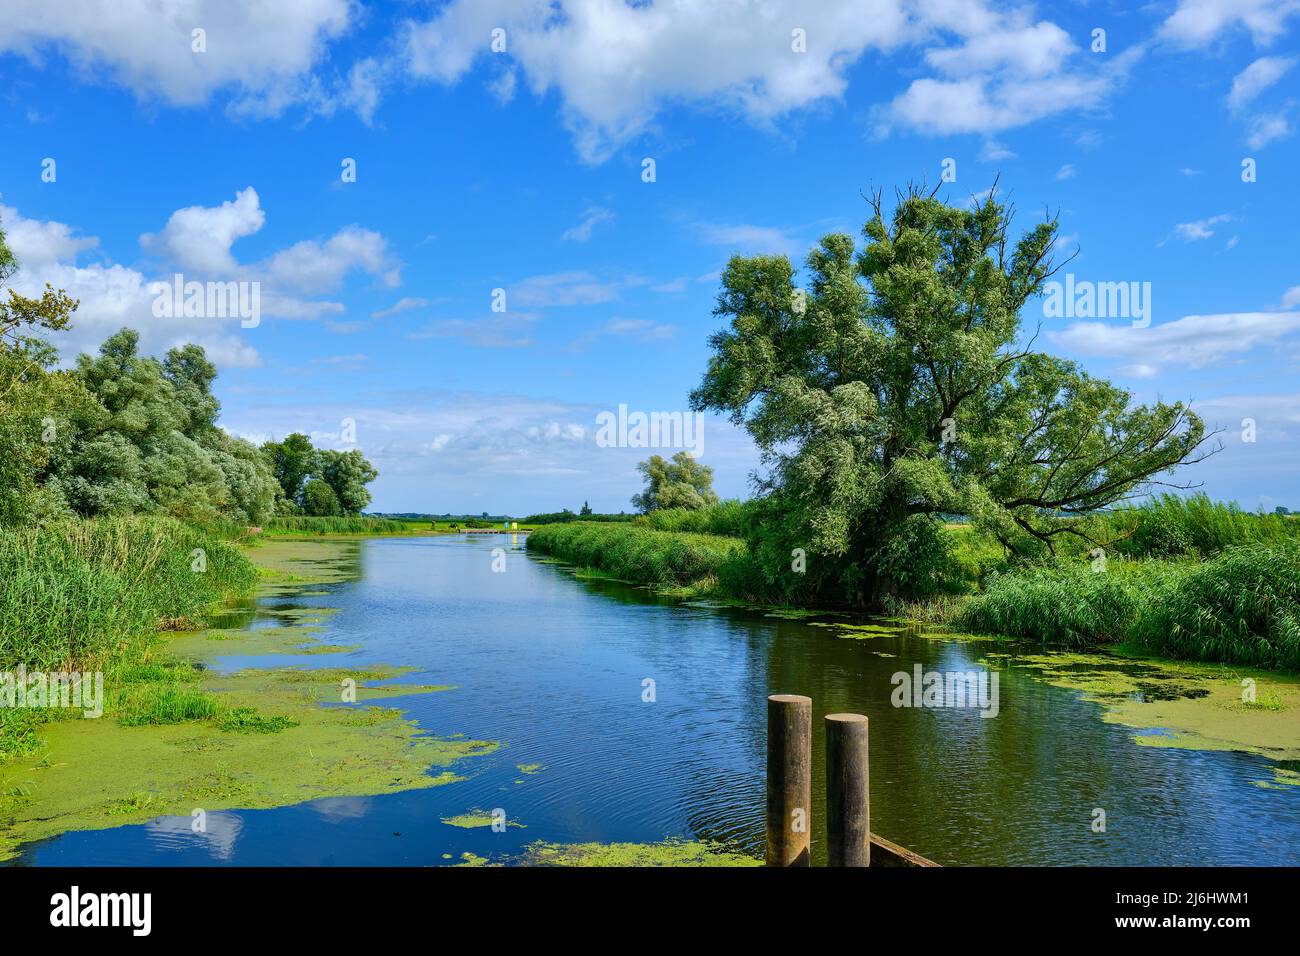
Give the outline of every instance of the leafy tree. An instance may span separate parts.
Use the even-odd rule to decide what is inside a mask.
[[[359,450],[354,449],[344,452],[324,450],[319,451],[320,467],[319,476],[329,484],[336,497],[341,513],[351,515],[359,514],[371,501],[371,494],[365,486],[379,476],[378,472]]]
[[[724,273],[716,313],[730,324],[709,339],[714,352],[691,405],[726,412],[755,439],[769,469],[758,481],[774,521],[764,525],[765,573],[803,588],[876,602],[927,576],[923,558],[944,548],[938,514],[966,514],[1019,555],[1052,548],[1062,535],[1089,536],[1081,517],[1144,493],[1163,472],[1203,458],[1207,434],[1200,419],[1181,402],[1134,406],[1129,393],[1023,341],[1019,313],[1052,274],[1056,220],[1043,221],[1010,246],[1011,211],[991,196],[975,209],[957,208],[910,188],[887,213],[878,194],[872,198],[865,247],[857,255],[849,235],[828,235],[808,257],[809,288],[796,290],[793,267],[784,256],[733,257]],[[792,548],[807,549],[807,576],[789,574]]]
[[[680,451],[669,460],[655,454],[637,466],[647,483],[645,490],[632,497],[632,503],[644,513],[664,508],[702,509],[717,504],[718,497],[712,488],[713,468],[699,464],[688,451]]]
[[[310,516],[322,517],[340,515],[339,502],[332,488],[325,480],[318,478],[313,478],[306,483],[303,492],[303,501],[302,505],[304,513]]]
[[[269,441],[263,444],[262,451],[269,461],[284,498],[296,504],[301,504],[304,484],[309,477],[318,473],[320,464],[318,455],[309,438],[301,433],[291,433],[281,442]]]
[[[588,502],[585,499],[579,514],[582,516],[587,516],[592,515],[593,511]]]
[[[70,512],[60,489],[48,482],[50,466],[67,450],[75,434],[70,418],[82,416],[96,405],[71,374],[54,370],[56,350],[32,332],[57,331],[66,328],[79,303],[47,286],[41,299],[32,299],[3,288],[19,266],[0,227],[0,523],[11,524],[61,516]]]

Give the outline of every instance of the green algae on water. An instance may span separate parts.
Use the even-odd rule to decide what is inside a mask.
[[[1079,692],[1083,698],[1103,706],[1102,720],[1134,728],[1134,742],[1144,746],[1208,750],[1242,751],[1284,761],[1300,759],[1300,679],[1271,672],[1209,663],[1164,661],[1102,652],[1064,652],[1010,656],[989,654],[980,662],[986,666],[1026,670],[1049,684]],[[1260,703],[1250,703],[1249,689]]]
[[[491,828],[498,819],[493,812],[479,809],[474,809],[465,813],[449,817],[442,818],[442,822],[447,825],[465,829],[484,828]],[[525,824],[506,819],[504,822],[507,827],[525,828]]]
[[[601,867],[756,867],[763,865],[760,859],[727,849],[719,844],[701,841],[668,840],[663,842],[646,844],[628,843],[611,843],[558,844],[541,842],[530,845],[521,858],[510,862],[528,866]]]

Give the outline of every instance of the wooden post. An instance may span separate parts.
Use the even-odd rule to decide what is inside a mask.
[[[773,695],[768,698],[767,800],[766,809],[766,865],[779,867],[810,866],[811,788],[811,698],[798,695]]]
[[[870,865],[870,847],[871,843],[869,793],[868,718],[859,714],[838,713],[825,716],[826,746],[826,792],[828,848],[828,865],[835,867],[865,867]]]

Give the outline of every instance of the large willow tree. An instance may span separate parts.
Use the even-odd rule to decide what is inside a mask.
[[[795,588],[867,602],[921,585],[929,554],[942,547],[937,515],[966,514],[1018,554],[1053,548],[1063,535],[1086,536],[1080,517],[1144,493],[1164,472],[1203,456],[1204,424],[1182,403],[1135,406],[1128,391],[1086,373],[1074,363],[1033,349],[1036,334],[1024,334],[1020,314],[1053,273],[1054,218],[1040,223],[1011,246],[1011,210],[991,196],[976,208],[952,207],[926,192],[909,188],[888,211],[876,194],[860,252],[847,234],[827,235],[806,260],[811,282],[801,290],[785,256],[734,257],[726,268],[715,314],[730,322],[709,341],[715,353],[691,401],[696,410],[721,410],[751,434],[763,453],[768,474],[759,480],[763,521],[754,543],[770,581],[799,580]],[[806,577],[790,577],[791,553],[798,547],[807,551]]]

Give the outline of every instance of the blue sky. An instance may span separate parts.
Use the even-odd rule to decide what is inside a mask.
[[[301,430],[336,448],[350,419],[358,445],[379,467],[373,510],[523,513],[564,508],[628,509],[644,449],[598,447],[595,418],[603,410],[682,411],[706,364],[718,272],[732,253],[785,252],[797,261],[827,231],[859,232],[867,214],[862,192],[957,173],[942,194],[964,203],[999,176],[1024,228],[1056,210],[1077,281],[1151,283],[1149,326],[1119,316],[1046,318],[1033,306],[1024,319],[1044,323],[1039,343],[1129,387],[1137,400],[1190,399],[1211,424],[1225,429],[1223,452],[1179,476],[1248,507],[1300,506],[1300,285],[1296,127],[1300,119],[1300,7],[1289,0],[1181,0],[1138,6],[1097,2],[1002,6],[973,3],[623,2],[600,0],[367,4],[310,0],[267,11],[252,1],[162,3],[154,13],[104,2],[7,0],[0,26],[0,219],[25,267],[13,284],[26,292],[52,281],[82,300],[73,331],[59,339],[67,360],[128,324],[154,354],[184,340],[203,343],[218,364],[224,427],[257,440]],[[154,317],[150,284],[179,272],[188,280],[260,282],[262,321]],[[757,457],[745,435],[710,417],[702,452],[723,495],[745,495]],[[356,160],[356,182],[341,181],[346,158]],[[506,312],[491,311],[496,288],[506,290]],[[643,159],[655,160],[655,182],[642,181]],[[496,28],[504,30],[505,52],[490,49]]]

